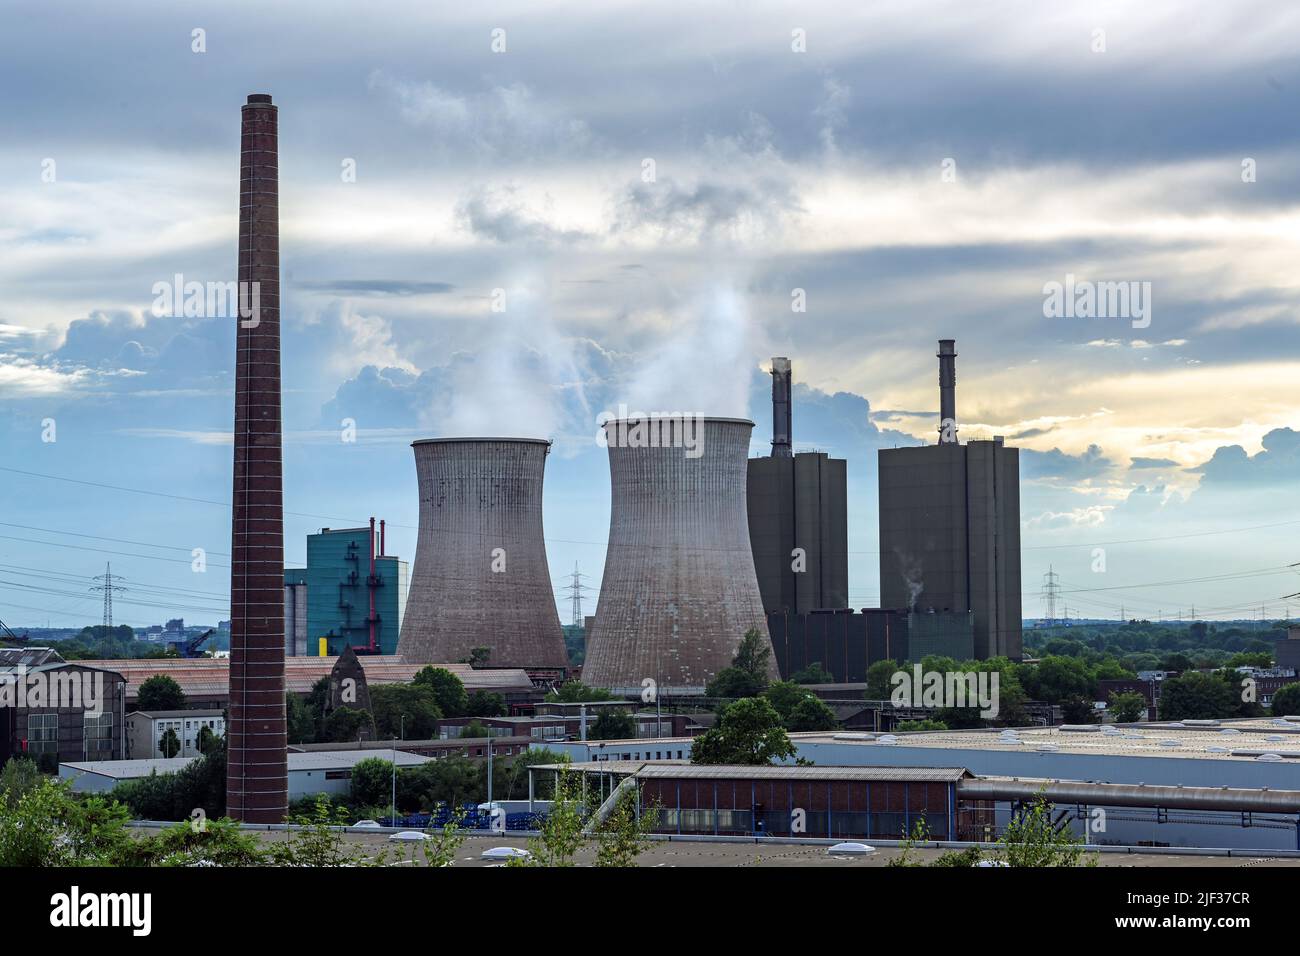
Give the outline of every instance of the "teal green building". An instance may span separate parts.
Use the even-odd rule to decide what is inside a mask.
[[[370,527],[343,529],[324,529],[307,537],[307,568],[303,570],[286,569],[286,589],[293,582],[305,580],[306,629],[305,655],[321,656],[321,640],[325,641],[325,655],[333,656],[349,645],[361,653],[396,655],[409,581],[407,562],[395,556],[376,553],[373,560],[374,572],[371,576],[371,547],[375,540]],[[371,619],[371,597],[373,593],[374,615]]]

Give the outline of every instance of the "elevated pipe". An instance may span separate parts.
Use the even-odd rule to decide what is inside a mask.
[[[1050,802],[1060,805],[1114,806],[1240,812],[1300,813],[1300,791],[1161,786],[1030,780],[1000,780],[978,779],[958,781],[957,786],[958,797],[970,800],[1032,800],[1041,794]]]

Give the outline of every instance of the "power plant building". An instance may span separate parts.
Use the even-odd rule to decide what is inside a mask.
[[[542,501],[544,467],[551,443],[542,439],[494,438],[448,438],[413,442],[419,491],[419,527],[416,554],[397,653],[410,663],[438,663],[467,661],[476,647],[489,647],[488,666],[567,671],[568,662],[543,540]]]
[[[767,613],[786,611],[796,614],[822,609],[836,609],[848,607],[847,462],[822,452],[792,452],[792,373],[789,358],[772,358],[773,436],[771,457],[750,458],[747,467],[747,505],[749,534],[763,606]]]
[[[880,585],[882,606],[904,608],[918,612],[972,612],[974,621],[974,656],[980,660],[1000,655],[1019,660],[1022,650],[1019,487],[1019,449],[1004,446],[1002,438],[959,443],[955,406],[955,341],[940,340],[941,415],[938,444],[879,450]]]
[[[605,426],[611,473],[611,521],[604,572],[595,619],[588,636],[583,682],[625,694],[642,694],[652,681],[659,693],[700,693],[717,672],[729,666],[747,630],[767,631],[751,548],[746,508],[747,455],[753,423],[746,419],[674,417],[606,421]]]
[[[307,537],[307,568],[301,572],[306,582],[306,636],[304,653],[310,656],[337,656],[348,646],[360,654],[396,655],[409,580],[406,561],[385,553],[384,534],[372,526],[344,529],[324,529]]]

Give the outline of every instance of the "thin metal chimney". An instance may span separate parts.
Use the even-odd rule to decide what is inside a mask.
[[[957,355],[954,339],[941,339],[938,344],[940,399],[939,443],[958,443],[957,434],[957,423],[955,407],[955,359]]]
[[[772,457],[788,458],[792,456],[792,376],[790,359],[784,357],[773,357],[771,361],[773,417]]]

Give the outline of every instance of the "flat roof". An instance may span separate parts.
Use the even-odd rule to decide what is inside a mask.
[[[400,768],[424,764],[432,758],[399,750],[395,752],[388,749],[368,749],[343,751],[287,752],[289,772],[342,769],[350,769],[362,760],[376,758],[396,763]],[[124,760],[63,762],[60,766],[81,773],[87,773],[122,780],[144,777],[156,770],[160,774],[176,772],[200,757],[188,757],[128,759]]]
[[[790,734],[793,743],[841,744],[864,747],[900,747],[928,749],[1032,752],[1038,751],[1101,756],[1186,758],[1226,760],[1254,760],[1260,753],[1275,753],[1284,758],[1300,760],[1300,721],[1286,721],[1279,718],[1255,718],[1189,725],[1182,722],[1144,723],[1120,725],[1064,725],[1052,727],[1009,728],[883,733],[839,731]],[[883,737],[892,737],[892,742],[881,743]]]
[[[612,760],[536,765],[530,769],[556,771],[567,768],[585,773],[605,773],[633,775],[640,779],[764,779],[801,781],[953,782],[975,776],[964,768],[932,767],[887,767],[875,766],[859,767],[779,765],[696,765],[684,760]]]
[[[143,711],[133,711],[128,713],[126,717],[141,716],[155,719],[166,718],[190,718],[219,717],[223,716],[223,711],[219,709],[197,709],[195,710],[171,710],[147,712]]]

